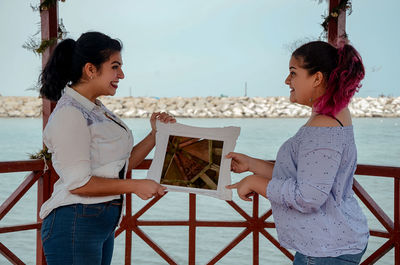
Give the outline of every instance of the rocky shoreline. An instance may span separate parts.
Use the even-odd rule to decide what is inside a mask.
[[[177,117],[198,118],[277,118],[306,117],[310,115],[310,108],[296,104],[290,104],[288,97],[196,97],[188,98],[178,97],[164,98],[128,97],[119,98],[113,97],[104,97],[100,99],[108,108],[121,117],[126,118],[147,118],[152,112],[159,111],[165,111]],[[354,117],[400,117],[400,97],[380,97],[376,98],[368,97],[366,98],[354,98],[349,106],[351,112]],[[42,102],[40,98],[30,97],[0,96],[0,117],[41,117],[42,106]]]

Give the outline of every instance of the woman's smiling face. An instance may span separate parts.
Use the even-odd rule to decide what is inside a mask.
[[[301,61],[292,56],[289,63],[289,74],[284,82],[290,87],[290,101],[293,103],[297,103],[303,105],[312,106],[313,102],[316,98],[314,94],[315,90],[314,85],[315,80],[314,75],[310,75],[307,70],[301,67]]]
[[[92,81],[96,81],[95,87],[98,95],[108,95],[112,96],[115,94],[118,87],[119,80],[124,78],[124,74],[122,70],[122,60],[120,52],[114,52],[107,61],[102,64],[98,72],[96,78]]]

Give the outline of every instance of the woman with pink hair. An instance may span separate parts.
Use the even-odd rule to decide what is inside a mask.
[[[348,105],[355,92],[361,87],[360,82],[366,73],[359,53],[349,44],[341,43],[337,47],[322,41],[314,41],[303,45],[294,51],[289,62],[289,74],[284,82],[290,87],[290,102],[312,107],[311,116],[298,132],[280,147],[275,164],[238,153],[229,153],[226,158],[232,158],[231,168],[233,172],[240,173],[249,171],[254,174],[226,187],[236,189],[240,198],[249,202],[251,194],[257,193],[269,199],[271,206],[280,244],[284,247],[296,251],[294,265],[309,264],[358,264],[366,249],[369,236],[367,221],[354,196],[352,185],[357,163],[357,154],[351,117]]]

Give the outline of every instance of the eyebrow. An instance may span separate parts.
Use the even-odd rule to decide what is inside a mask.
[[[122,63],[118,61],[114,61],[110,64],[114,64],[115,63],[119,65],[122,65]]]
[[[296,69],[296,67],[292,66],[290,66],[289,69]]]

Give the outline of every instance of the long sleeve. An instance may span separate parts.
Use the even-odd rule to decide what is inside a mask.
[[[301,212],[306,213],[317,211],[327,199],[335,179],[339,166],[341,158],[341,154],[336,150],[326,147],[317,147],[308,142],[300,145],[298,154],[297,175],[293,178],[273,178],[270,182],[267,191],[267,195],[270,200],[279,204],[283,204],[290,209],[295,209]]]
[[[90,132],[85,119],[80,111],[73,107],[64,107],[57,111],[51,122],[44,132],[44,139],[45,143],[53,155],[53,165],[60,178],[69,191],[84,185],[89,181],[91,175],[90,146],[91,142]]]

